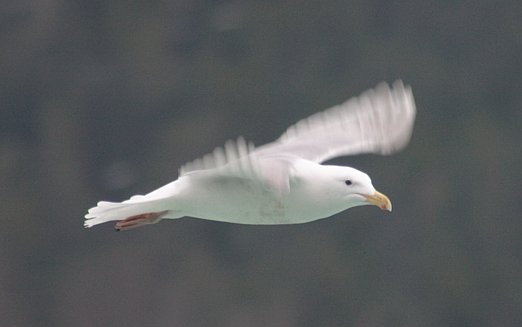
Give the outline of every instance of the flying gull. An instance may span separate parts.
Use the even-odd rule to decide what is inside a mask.
[[[388,155],[403,149],[410,140],[416,112],[412,91],[399,80],[393,83],[392,87],[384,83],[325,111],[317,113],[291,126],[275,141],[256,148],[241,137],[236,141],[228,141],[223,148],[218,148],[202,158],[183,165],[176,180],[145,195],[136,195],[123,202],[110,202],[102,201],[88,211],[84,225],[88,228],[108,221],[118,221],[115,226],[116,230],[126,230],[158,222],[163,219],[177,219],[185,216],[223,222],[259,225],[305,223],[328,217],[352,207],[366,205],[374,205],[391,212],[392,206],[388,197],[375,189],[369,176],[365,173],[350,167],[320,164],[335,157],[368,153]]]

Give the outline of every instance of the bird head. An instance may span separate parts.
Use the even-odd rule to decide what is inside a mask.
[[[335,166],[322,166],[328,169],[328,175],[330,176],[329,187],[331,190],[330,196],[335,197],[346,209],[357,206],[370,205],[374,205],[383,210],[392,211],[392,204],[388,197],[376,190],[372,184],[370,177],[365,173],[351,167]]]

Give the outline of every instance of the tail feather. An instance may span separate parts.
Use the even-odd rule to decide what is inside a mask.
[[[156,212],[168,210],[165,206],[165,201],[160,201],[156,200],[136,202],[137,201],[128,200],[123,202],[110,202],[102,201],[98,203],[96,207],[91,208],[85,216],[86,219],[84,223],[84,227],[89,228],[95,225],[111,221],[123,220],[128,217],[150,212]]]
[[[171,206],[174,198],[178,191],[178,180],[177,180],[145,195],[134,195],[129,199],[122,202],[112,202],[102,201],[98,202],[96,207],[91,208],[85,216],[84,227],[89,228],[95,225],[111,221],[123,220],[129,217],[143,214],[167,211],[168,218],[177,218],[183,215]]]

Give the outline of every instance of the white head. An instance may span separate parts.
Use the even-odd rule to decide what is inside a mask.
[[[383,210],[390,211],[392,210],[391,202],[387,196],[377,191],[372,184],[370,177],[366,174],[354,168],[341,166],[332,166],[322,165],[323,172],[327,177],[322,186],[326,196],[329,198],[333,205],[340,206],[344,210],[355,206],[372,205],[377,206]]]

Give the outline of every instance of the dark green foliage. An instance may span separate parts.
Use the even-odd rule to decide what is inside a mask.
[[[0,322],[6,326],[485,326],[519,326],[522,322],[521,198],[522,172],[522,59],[520,1],[409,2],[371,1],[77,1],[9,1],[0,8],[0,206],[4,223],[0,231]],[[394,212],[388,215],[370,207],[351,209],[331,219],[297,226],[241,226],[183,219],[116,235],[109,224],[85,231],[82,227],[84,212],[99,200],[121,200],[135,193],[145,193],[177,177],[177,167],[240,135],[260,145],[276,138],[287,126],[308,115],[338,103],[382,81],[400,78],[412,85],[418,108],[418,118],[411,145],[403,152],[391,157],[367,156],[335,160],[370,173],[376,187],[392,197]]]

